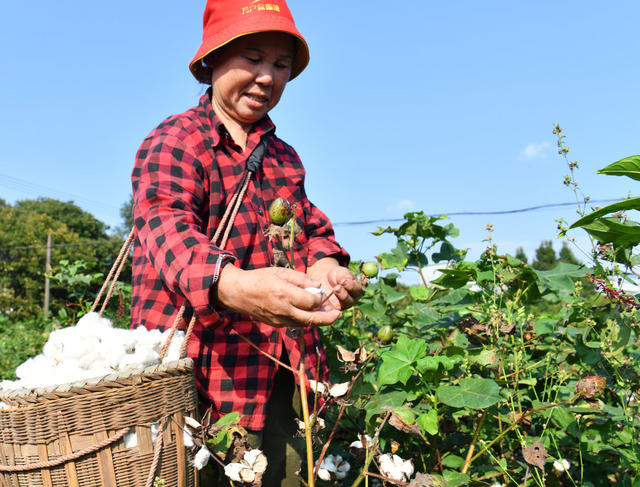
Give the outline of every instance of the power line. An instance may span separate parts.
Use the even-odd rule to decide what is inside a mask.
[[[543,209],[563,207],[576,205],[575,202],[546,204],[517,209],[508,210],[486,211],[470,211],[443,213],[427,215],[431,217],[445,215],[450,216],[483,216],[513,214],[537,211]],[[355,226],[402,222],[405,218],[395,218],[393,219],[381,219],[361,221],[339,222],[334,222],[332,226]],[[76,247],[89,246],[102,246],[113,245],[113,242],[101,240],[95,240],[79,243],[62,244],[52,245],[52,248]],[[23,250],[41,250],[46,249],[46,245],[38,246],[4,247],[0,249],[0,251]],[[590,200],[589,202],[595,204],[616,202],[625,200],[627,198],[621,198],[617,199],[610,199]]]
[[[111,211],[118,208],[112,204],[104,203],[83,197],[31,182],[23,179],[17,178],[4,174],[0,174],[0,185],[26,194],[45,194],[52,195],[58,198],[69,198],[74,201],[83,203],[87,206],[102,210],[107,210]]]
[[[567,202],[565,203],[557,203],[540,205],[518,209],[490,211],[474,211],[450,212],[428,215],[431,217],[447,215],[448,216],[482,216],[499,215],[523,213],[535,211],[543,209],[571,206],[575,206],[577,202]],[[383,219],[363,221],[339,222],[334,222],[332,226],[351,226],[401,222],[405,220],[402,218],[397,218],[393,219]],[[602,203],[609,203],[622,201],[626,198],[612,199],[591,200],[588,202],[597,204]]]

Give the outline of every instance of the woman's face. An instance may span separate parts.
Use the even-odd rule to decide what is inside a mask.
[[[212,102],[215,113],[224,121],[237,122],[247,133],[252,124],[264,117],[279,101],[290,75],[294,51],[294,40],[289,34],[278,32],[264,32],[238,38],[225,47],[212,65]]]

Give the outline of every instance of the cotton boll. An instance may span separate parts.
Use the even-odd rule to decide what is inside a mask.
[[[189,428],[184,428],[183,431],[183,442],[185,447],[190,448],[194,446],[193,436],[192,435],[188,429]]]
[[[134,428],[131,428],[125,435],[123,439],[125,448],[132,448],[138,446],[138,440],[137,435]]]
[[[254,471],[249,468],[245,468],[247,469],[240,470],[239,475],[243,483],[247,483],[252,484],[254,481],[256,476]]]
[[[253,450],[249,450],[244,453],[244,459],[248,464],[251,468],[252,467],[255,460],[262,452],[258,449],[251,449]]]
[[[571,465],[569,461],[563,458],[564,459],[557,460],[553,462],[553,466],[556,471],[556,472],[561,473],[568,471],[570,469]]]
[[[336,478],[340,480],[345,478],[351,467],[350,464],[346,461],[342,461],[341,463],[337,465],[335,474]]]
[[[230,463],[224,467],[224,471],[226,476],[233,481],[238,482],[242,482],[240,475],[241,470],[247,469],[246,465],[239,463]],[[194,462],[195,465],[195,459]]]
[[[206,466],[211,456],[211,454],[207,448],[203,446],[196,454],[194,460],[194,465],[199,471]],[[226,474],[226,468],[225,471]]]
[[[326,468],[320,467],[318,470],[318,477],[323,480],[328,482],[331,481],[331,474]]]
[[[399,470],[404,474],[407,479],[411,477],[412,476],[414,472],[414,468],[413,463],[411,459],[404,461],[400,459],[402,463],[399,467]]]
[[[151,433],[151,437],[152,443],[156,444],[155,443],[159,432],[159,424],[157,423],[153,423],[155,424],[151,424],[150,429]]]
[[[0,410],[3,410],[10,409],[10,407],[9,405],[5,403],[0,401]],[[2,385],[0,382],[0,390]]]

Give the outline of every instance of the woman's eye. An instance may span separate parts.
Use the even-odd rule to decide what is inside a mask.
[[[250,63],[254,64],[258,64],[260,61],[260,59],[258,58],[246,57],[246,58]]]

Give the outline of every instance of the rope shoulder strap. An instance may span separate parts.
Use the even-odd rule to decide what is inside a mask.
[[[265,134],[247,159],[245,170],[242,177],[214,235],[211,240],[219,249],[224,250],[236,217],[249,184],[252,177],[260,170],[269,139],[269,134]],[[123,267],[134,240],[134,229],[132,229],[122,248],[92,306],[91,311],[96,309],[105,290],[109,288],[99,313],[102,315],[112,294],[113,289]],[[175,331],[182,320],[186,307],[186,300],[178,311],[160,355],[160,362],[165,356]],[[185,356],[187,345],[197,317],[194,314],[189,322],[179,357]]]

